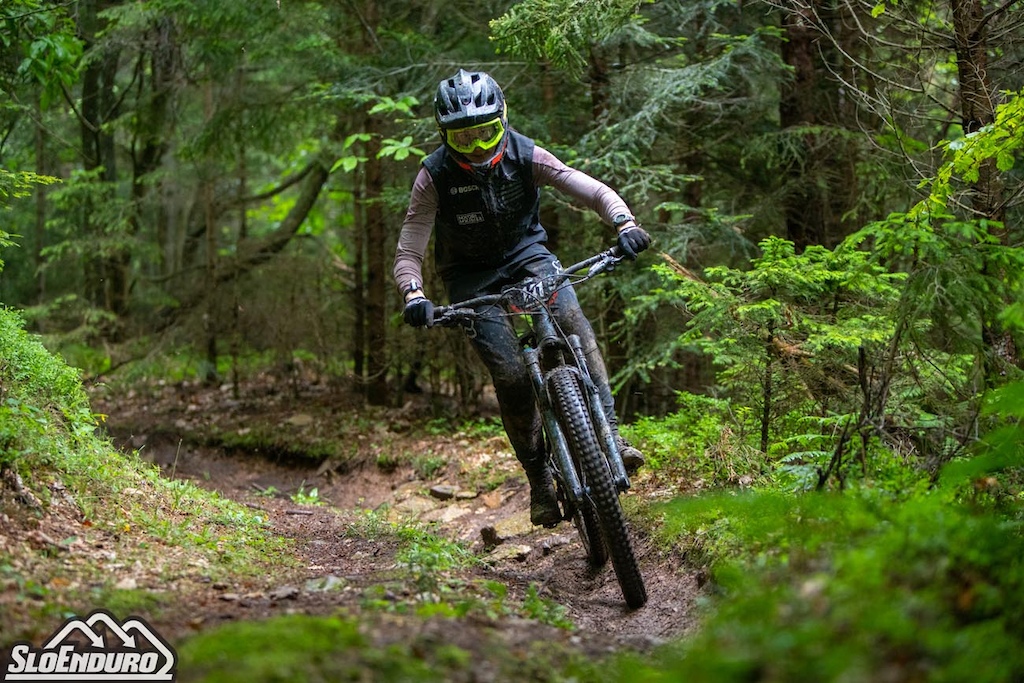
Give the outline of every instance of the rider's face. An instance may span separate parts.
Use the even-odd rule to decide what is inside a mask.
[[[494,150],[483,150],[478,147],[473,151],[469,153],[465,153],[464,155],[471,163],[480,164],[489,160],[494,155]]]

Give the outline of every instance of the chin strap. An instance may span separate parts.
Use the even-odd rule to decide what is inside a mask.
[[[494,168],[502,159],[507,147],[508,137],[507,134],[501,141],[499,149],[492,158],[485,162],[478,164],[474,164],[468,161],[464,161],[462,155],[450,149],[453,153],[453,158],[460,167],[468,172],[476,174],[483,174]]]

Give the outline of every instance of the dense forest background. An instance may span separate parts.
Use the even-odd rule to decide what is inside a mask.
[[[76,389],[75,411],[27,408],[16,388],[26,381],[45,395],[78,381],[62,370],[59,383],[19,358],[22,325],[89,377],[183,379],[231,388],[255,367],[357,393],[361,405],[402,406],[407,391],[423,391],[441,416],[475,411],[488,381],[459,334],[404,327],[389,269],[417,162],[438,143],[430,102],[437,82],[460,68],[488,70],[506,90],[511,124],[565,160],[618,189],[656,241],[637,263],[580,291],[603,342],[629,437],[646,449],[650,480],[693,493],[643,507],[644,526],[692,567],[709,567],[720,606],[670,668],[690,680],[1023,680],[1022,534],[1024,490],[1024,229],[1024,4],[1019,0],[481,1],[0,0],[0,296],[5,342],[0,355],[0,472],[33,472],[60,459],[31,441],[51,410],[81,434],[96,426]],[[611,245],[612,229],[550,192],[541,209],[554,249],[565,263]]]
[[[810,398],[824,415],[843,398],[857,400],[868,367],[886,368],[886,384],[909,349],[939,369],[955,356],[959,375],[945,381],[946,400],[957,401],[1019,366],[1018,340],[998,314],[1016,298],[1021,183],[1014,161],[1019,144],[1022,16],[1016,2],[611,2],[576,4],[549,0],[518,3],[288,2],[229,3],[164,0],[150,2],[7,0],[2,5],[0,144],[6,196],[3,225],[8,243],[0,299],[18,308],[73,361],[94,375],[160,351],[194,350],[194,371],[212,380],[255,351],[287,365],[301,360],[326,374],[357,380],[370,403],[396,403],[411,366],[436,390],[454,391],[470,406],[485,384],[479,368],[451,362],[466,352],[459,339],[403,330],[389,273],[394,244],[417,161],[437,144],[430,99],[438,81],[460,67],[490,70],[508,93],[511,123],[569,162],[619,189],[656,239],[665,269],[657,276],[647,269],[585,294],[616,374],[621,409],[629,415],[668,413],[677,391],[729,391],[709,362],[733,369],[732,382],[756,385],[757,409],[767,418]],[[735,299],[687,337],[699,299],[674,278],[703,282],[708,267],[747,269],[767,239],[779,238],[792,250],[773,282],[721,283]],[[543,216],[563,261],[610,243],[610,228],[549,193]],[[709,323],[748,331],[761,350],[737,365],[735,350],[700,348]],[[803,258],[828,271],[829,282],[809,281]],[[957,152],[971,168],[942,171]],[[969,432],[969,410],[949,432]],[[637,296],[653,290],[661,293],[637,307]]]

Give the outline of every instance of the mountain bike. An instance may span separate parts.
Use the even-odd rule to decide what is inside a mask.
[[[550,307],[560,288],[585,282],[614,269],[624,258],[617,246],[549,275],[525,279],[498,292],[435,308],[433,325],[445,327],[468,326],[496,308],[516,324],[521,352],[532,379],[536,402],[541,413],[546,447],[564,520],[573,520],[591,566],[597,569],[610,559],[627,605],[635,610],[647,602],[646,588],[634,552],[629,530],[618,496],[630,488],[630,482],[577,334],[567,334],[558,326]]]

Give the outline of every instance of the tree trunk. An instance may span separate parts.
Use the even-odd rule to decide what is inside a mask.
[[[765,366],[762,390],[762,399],[763,403],[760,428],[760,448],[762,453],[767,455],[770,442],[770,430],[771,418],[774,396],[774,329],[769,329],[769,334],[765,349]]]
[[[352,299],[354,310],[354,321],[351,338],[354,376],[361,382],[365,379],[366,363],[366,307],[365,273],[366,225],[365,196],[363,190],[362,169],[357,169],[354,178],[353,202],[354,208],[353,243],[354,262],[353,267],[355,275],[353,280]]]
[[[101,133],[99,115],[100,65],[98,60],[89,60],[82,76],[82,90],[79,122],[82,151],[82,164],[85,171],[93,171],[100,166],[99,146],[96,139]],[[99,256],[87,255],[83,262],[84,293],[88,301],[95,306],[102,305],[102,275]],[[78,30],[86,51],[94,47],[98,27],[97,0],[82,0],[79,4],[79,19]],[[93,215],[90,202],[83,208],[80,219],[80,228],[82,236],[90,236],[94,234]]]
[[[984,10],[981,0],[952,0],[952,10],[957,62],[962,127],[965,134],[971,134],[994,122],[995,108],[988,76],[987,33],[983,22]],[[1000,200],[1001,192],[999,177],[994,160],[990,160],[981,167],[978,181],[973,186],[972,207],[979,217],[1002,222],[1004,218]],[[1003,239],[1004,245],[1006,236],[1004,230]]]
[[[843,218],[857,202],[856,181],[856,148],[841,137],[840,132],[849,125],[843,118],[844,113],[853,116],[853,110],[841,100],[842,85],[830,72],[843,62],[835,44],[843,44],[846,50],[853,50],[854,43],[848,39],[841,8],[835,8],[818,0],[803,2],[788,0],[782,4],[784,38],[781,49],[782,60],[792,69],[792,80],[782,84],[779,112],[782,132],[794,136],[800,131],[799,159],[790,159],[783,170],[787,187],[783,199],[787,239],[795,244],[798,252],[811,245],[834,246],[845,236]],[[823,30],[835,40],[820,40]]]
[[[381,139],[380,121],[371,115],[366,115],[364,131],[371,136],[366,145],[367,159],[364,166],[365,254],[364,288],[365,306],[365,336],[367,372],[367,400],[373,405],[386,405],[389,401],[387,378],[388,365],[386,344],[387,316],[387,292],[390,280],[386,255],[387,233],[381,200],[384,184],[379,154]],[[377,0],[366,0],[363,13],[362,45],[366,54],[373,54],[381,49],[376,34],[380,19],[380,9]]]
[[[595,121],[600,120],[607,112],[609,96],[610,79],[608,71],[607,59],[601,49],[591,44],[589,51],[589,67],[588,72],[590,83],[592,114]]]
[[[988,38],[984,6],[981,0],[951,0],[951,6],[957,62],[962,129],[965,134],[973,133],[995,121],[994,90],[988,76]],[[996,234],[1004,246],[1009,246],[1009,232],[1005,226],[1005,213],[1002,200],[1002,180],[994,158],[982,162],[978,178],[971,190],[971,207],[976,217],[1003,224]],[[986,364],[987,375],[992,376],[1000,372],[997,360],[1017,366],[1021,360],[1012,335],[998,322],[999,311],[989,311],[982,323],[982,338],[989,351],[989,360]]]
[[[117,171],[114,137],[105,124],[116,118],[119,99],[115,91],[119,52],[109,47],[88,61],[83,75],[80,120],[83,166],[86,171],[101,169],[100,180],[105,186],[92,198],[102,200],[116,187]],[[87,258],[85,264],[85,293],[92,305],[106,309],[120,317],[127,311],[129,253],[123,246],[119,249],[109,247],[104,254]],[[99,0],[82,0],[79,6],[79,33],[87,52],[96,49],[96,36],[103,26],[98,13],[107,6]],[[92,207],[88,203],[83,209],[81,220],[82,234],[99,239],[109,226],[95,225]],[[107,330],[109,335],[117,337],[119,332]]]
[[[132,210],[129,229],[131,235],[137,234],[146,209],[145,204],[152,185],[146,177],[161,167],[168,147],[167,141],[171,136],[168,126],[170,108],[172,101],[173,85],[178,69],[176,57],[177,47],[173,39],[173,24],[167,17],[156,19],[149,32],[152,37],[153,51],[147,54],[140,54],[136,72],[145,74],[144,62],[148,61],[150,79],[140,78],[139,91],[148,86],[149,90],[148,96],[140,96],[141,105],[136,120],[132,148]],[[158,201],[155,207],[159,258],[156,271],[160,276],[168,273],[168,263],[165,254],[168,221],[166,208],[163,203]],[[164,181],[160,180],[154,185],[157,196],[161,196]]]
[[[104,196],[116,199],[118,171],[114,134],[106,128],[106,124],[117,118],[120,98],[116,91],[119,53],[113,49],[104,52],[100,62],[99,117],[96,121],[96,142],[100,164],[103,168],[102,181],[108,185],[104,189]],[[121,319],[128,313],[129,273],[131,257],[127,244],[127,235],[118,235],[119,242],[112,246],[102,260],[103,296],[103,307]],[[111,332],[114,339],[120,336],[120,324]],[[104,232],[109,226],[96,226],[99,231]]]
[[[38,184],[35,189],[35,222],[34,231],[35,235],[33,259],[36,269],[36,283],[35,302],[41,305],[44,301],[46,290],[45,272],[43,268],[44,263],[42,252],[46,245],[45,223],[46,219],[46,185]],[[40,101],[37,97],[36,105],[35,147],[36,165],[36,173],[42,176],[48,173],[46,158],[46,130],[42,122],[42,110]]]
[[[783,131],[817,123],[815,98],[817,82],[816,64],[817,60],[813,12],[809,8],[790,2],[783,15],[784,38],[781,49],[783,61],[792,69],[792,82],[783,84],[780,105],[780,124]],[[794,243],[798,253],[811,244],[822,244],[824,236],[821,211],[821,198],[816,195],[814,185],[806,176],[806,170],[812,165],[791,163],[785,172],[789,187],[784,200],[787,239]],[[806,136],[804,154],[809,154],[814,141]]]
[[[205,271],[206,287],[206,308],[203,319],[206,339],[206,366],[202,377],[205,383],[209,384],[217,381],[217,327],[215,323],[216,299],[215,293],[217,281],[217,248],[216,223],[213,207],[213,179],[208,172],[204,172],[200,181],[202,190],[203,212],[206,231],[206,267]],[[204,118],[207,126],[213,115],[213,101],[212,84],[208,79],[203,87],[204,107]]]
[[[380,138],[375,120],[368,116],[365,130],[373,136],[367,144],[368,159],[365,165],[366,236],[366,278],[365,283],[368,388],[367,399],[373,405],[383,405],[388,404],[386,338],[387,314],[386,305],[387,292],[386,229],[381,198],[383,186],[380,161],[377,157],[380,147]]]

